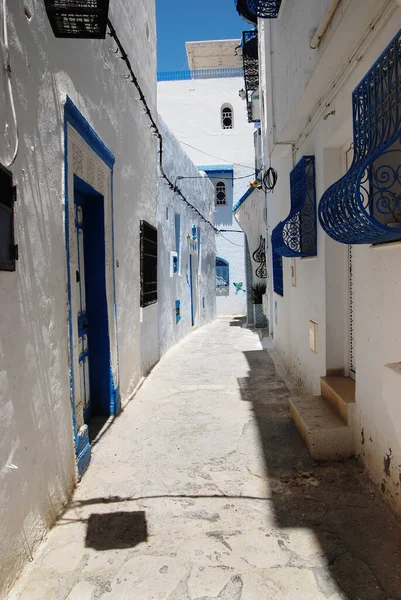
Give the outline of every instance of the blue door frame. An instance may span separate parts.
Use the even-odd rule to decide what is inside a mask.
[[[75,193],[79,203],[83,202],[89,225],[85,230],[85,264],[105,264],[104,205],[104,197],[74,174],[74,189],[69,189],[68,123],[72,126],[82,139],[97,155],[111,171],[111,184],[113,175],[114,156],[68,97],[64,109],[65,190],[65,230],[67,275],[70,387],[73,427],[78,474],[80,478],[89,466],[91,451],[87,428],[82,428],[78,431],[76,419],[75,379],[78,373],[78,365],[74,365],[73,340],[73,327],[75,327],[77,316],[72,314],[71,293],[72,285],[77,285],[71,271],[70,232],[69,193],[74,195],[71,201],[75,201]],[[114,381],[108,332],[108,310],[117,319],[115,287],[114,230],[113,195],[111,189],[111,253],[112,277],[114,290],[114,306],[107,306],[105,267],[100,269],[85,269],[85,282],[87,290],[88,316],[86,323],[92,335],[92,353],[89,345],[88,356],[91,364],[89,370],[92,386],[91,393],[95,413],[115,415],[120,411],[120,399],[118,381],[118,340],[116,336],[117,354],[117,364],[113,366],[117,371],[117,381]],[[81,320],[77,329],[83,334],[85,322]],[[85,412],[85,419],[89,418],[91,412],[90,405]],[[94,321],[95,327],[91,330],[91,317]],[[102,393],[96,388],[95,381],[101,389]]]
[[[193,261],[191,253],[190,256],[190,293],[191,313],[191,323],[193,327],[195,323],[194,318],[194,297],[193,280],[193,276],[192,267]]]

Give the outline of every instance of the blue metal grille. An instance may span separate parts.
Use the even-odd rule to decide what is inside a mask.
[[[196,79],[226,78],[243,77],[243,67],[234,67],[232,68],[200,69],[192,70],[161,72],[157,73],[157,81],[191,80]]]
[[[250,22],[256,22],[257,17],[267,19],[277,18],[280,8],[282,0],[235,0],[237,9],[240,15]]]
[[[283,270],[282,257],[273,250],[272,255],[273,279],[273,286],[274,292],[282,296],[284,295],[283,284]]]
[[[322,226],[329,236],[339,242],[349,244],[370,244],[401,240],[401,30],[396,36],[354,91],[353,98],[354,156],[351,167],[347,174],[330,187],[323,195],[319,207],[319,218]]]
[[[272,245],[275,252],[281,256],[290,257],[298,257],[315,256],[317,252],[316,236],[316,198],[315,175],[315,160],[313,156],[304,156],[291,171],[290,176],[291,200],[291,209],[288,217],[277,225],[272,232]]]
[[[248,118],[248,122],[255,122],[253,115],[252,99],[253,93],[259,88],[259,71],[258,48],[258,35],[257,31],[245,31],[242,35],[242,50],[243,56],[244,76],[247,108]]]
[[[225,260],[219,257],[216,257],[216,287],[229,287],[229,263]]]

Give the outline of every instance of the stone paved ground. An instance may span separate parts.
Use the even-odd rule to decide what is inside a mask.
[[[10,594],[11,600],[87,600],[91,599],[118,600],[271,600],[386,600],[401,599],[401,528],[355,463],[318,465],[310,459],[289,417],[288,391],[255,333],[237,326],[239,321],[219,320],[194,333],[161,360],[133,400],[95,445],[92,463],[67,510],[38,551],[36,558]]]

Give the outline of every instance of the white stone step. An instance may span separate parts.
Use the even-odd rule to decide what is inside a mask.
[[[320,396],[315,397],[290,397],[290,404],[291,416],[311,455],[316,460],[345,460],[354,454],[352,430],[335,411],[330,403]]]

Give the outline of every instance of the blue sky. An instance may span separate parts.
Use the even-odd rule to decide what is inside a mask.
[[[158,56],[158,71],[164,71],[181,70],[187,68],[185,46],[185,41],[193,41],[219,39],[239,38],[242,31],[250,27],[238,14],[235,8],[233,0],[156,0]]]

